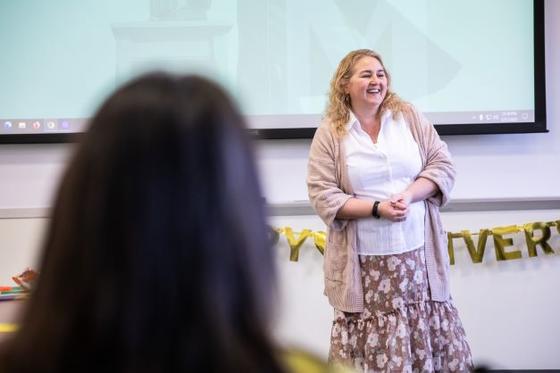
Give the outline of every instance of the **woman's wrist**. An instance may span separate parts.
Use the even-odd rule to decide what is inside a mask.
[[[407,206],[414,202],[414,196],[413,192],[409,190],[405,190],[402,194],[404,204]]]

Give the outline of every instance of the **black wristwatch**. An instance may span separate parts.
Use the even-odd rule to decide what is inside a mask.
[[[371,214],[374,218],[379,219],[381,216],[380,217],[378,209],[379,207],[380,201],[375,201],[372,209]]]

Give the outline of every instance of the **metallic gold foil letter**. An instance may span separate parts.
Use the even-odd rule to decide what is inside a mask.
[[[490,230],[486,229],[480,229],[479,236],[476,247],[475,246],[470,231],[466,230],[461,231],[466,245],[473,263],[481,263],[483,259],[484,254],[487,240],[488,236],[491,232]]]
[[[326,246],[326,232],[322,231],[314,231],[313,234],[314,242],[315,246],[319,252],[323,255],[324,255],[324,251]]]
[[[294,261],[297,262],[299,258],[299,252],[302,245],[305,241],[311,234],[311,230],[305,229],[301,232],[297,238],[294,235],[292,228],[288,227],[283,228],[283,232],[287,239],[288,243],[290,247],[290,261]]]
[[[492,228],[492,231],[495,249],[496,256],[497,260],[508,260],[517,259],[521,258],[521,251],[518,250],[510,252],[506,252],[505,249],[506,246],[513,246],[513,240],[510,238],[504,238],[503,235],[517,233],[520,229],[516,226],[509,226],[505,227]]]
[[[555,254],[552,248],[547,242],[551,236],[551,232],[549,227],[546,223],[540,222],[533,223],[528,223],[523,226],[528,250],[528,252],[530,257],[534,257],[538,255],[537,254],[536,247],[540,245],[543,251],[547,254]],[[542,230],[542,236],[538,237],[534,237],[534,230]]]
[[[450,265],[454,265],[455,263],[454,249],[453,240],[455,238],[462,238],[463,236],[463,232],[462,234],[463,230],[461,233],[457,233],[447,232],[448,244],[448,252],[450,260]]]

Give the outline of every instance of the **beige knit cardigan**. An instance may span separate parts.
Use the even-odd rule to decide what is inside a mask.
[[[309,198],[312,206],[319,216],[326,223],[328,234],[324,262],[325,293],[334,308],[347,312],[362,312],[364,295],[361,283],[360,268],[356,245],[356,221],[335,219],[337,212],[354,193],[348,177],[343,142],[329,122],[325,120],[316,131],[310,148],[307,181]],[[439,192],[425,201],[426,210],[425,219],[425,255],[431,299],[437,301],[445,301],[449,299],[449,258],[447,250],[447,238],[440,219],[439,208],[447,203],[455,178],[455,171],[446,145],[440,138],[431,123],[414,109],[405,117],[413,136],[419,147],[422,160],[422,170],[418,176],[431,180],[438,186]]]

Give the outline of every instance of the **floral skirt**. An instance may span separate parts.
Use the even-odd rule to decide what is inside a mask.
[[[451,301],[439,302],[430,300],[430,296],[425,262],[424,249],[420,248],[406,253],[382,256],[360,256],[361,274],[364,293],[364,311],[360,313],[348,313],[336,310],[332,329],[329,362],[353,366],[359,371],[368,372],[429,372],[433,371],[454,372],[470,371],[473,367],[470,349],[457,311]]]

